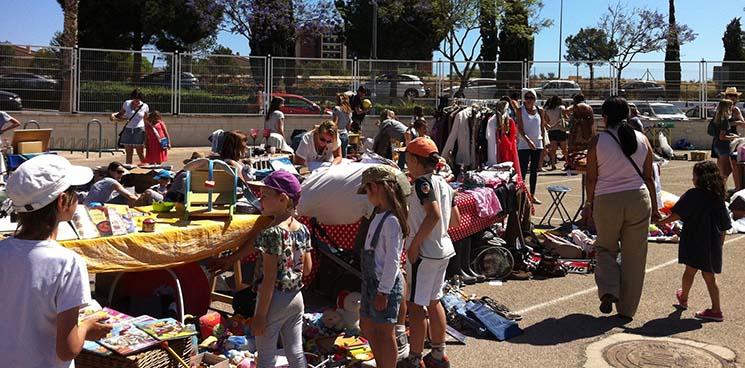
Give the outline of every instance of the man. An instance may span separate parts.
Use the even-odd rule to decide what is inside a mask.
[[[369,106],[366,110],[363,106],[363,101],[366,97],[367,93],[367,89],[362,85],[358,87],[356,95],[353,96],[350,101],[350,104],[353,110],[352,113],[352,118],[351,131],[354,133],[359,133],[361,130],[361,126],[365,118],[366,114],[369,110]]]

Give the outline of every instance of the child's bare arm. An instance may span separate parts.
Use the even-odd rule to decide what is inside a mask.
[[[459,226],[460,226],[460,213],[458,207],[454,204],[451,211],[451,215],[449,223],[449,228],[455,228]]]
[[[432,201],[423,203],[425,211],[425,216],[421,225],[417,231],[413,239],[408,254],[410,262],[415,262],[419,255],[421,245],[425,239],[429,236],[435,227],[441,220],[441,210],[438,201]]]
[[[680,216],[674,213],[671,213],[671,215],[663,219],[662,219],[655,224],[660,225],[664,225],[670,223],[671,223],[680,219]]]
[[[311,254],[309,251],[305,251],[303,257],[304,257],[303,262],[303,275],[306,276],[311,274],[313,263]]]

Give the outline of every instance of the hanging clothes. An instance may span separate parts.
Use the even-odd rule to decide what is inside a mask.
[[[490,116],[487,122],[485,132],[487,144],[487,159],[486,164],[490,166],[491,165],[499,163],[498,159],[498,137],[497,118],[497,114],[493,114],[495,115]]]
[[[513,162],[513,166],[519,179],[522,180],[522,175],[519,162],[517,150],[517,128],[515,122],[511,117],[506,126],[498,126],[498,159],[499,163],[506,162]]]
[[[473,121],[480,117],[480,113],[473,108],[466,108],[456,114],[454,119],[452,128],[442,151],[442,155],[448,155],[452,151],[453,162],[457,165],[462,165],[471,168],[477,167],[475,156],[475,151],[472,130]]]

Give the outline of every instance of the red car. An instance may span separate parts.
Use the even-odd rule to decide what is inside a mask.
[[[324,108],[302,96],[284,93],[273,93],[272,97],[280,97],[285,100],[284,105],[280,110],[285,114],[308,114],[313,115],[330,114],[331,110]]]

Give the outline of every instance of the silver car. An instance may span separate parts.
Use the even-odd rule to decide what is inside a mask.
[[[547,99],[550,97],[555,95],[564,98],[571,98],[581,93],[581,88],[575,81],[567,80],[552,80],[547,82],[542,87],[535,88],[538,99]]]
[[[448,87],[443,89],[444,94],[459,98],[482,99],[488,99],[497,98],[497,86],[496,79],[490,78],[474,78],[469,80],[463,90],[459,92],[459,85],[454,84],[452,88]]]
[[[652,121],[664,120],[667,121],[682,121],[689,120],[688,116],[675,105],[667,103],[657,103],[637,102],[636,105],[640,115]]]
[[[362,84],[371,92],[368,92],[380,97],[392,96],[399,97],[403,97],[408,99],[422,97],[426,97],[426,92],[424,84],[418,76],[409,74],[384,74],[375,78],[375,81],[369,81]],[[395,93],[392,95],[393,89],[395,85]]]

